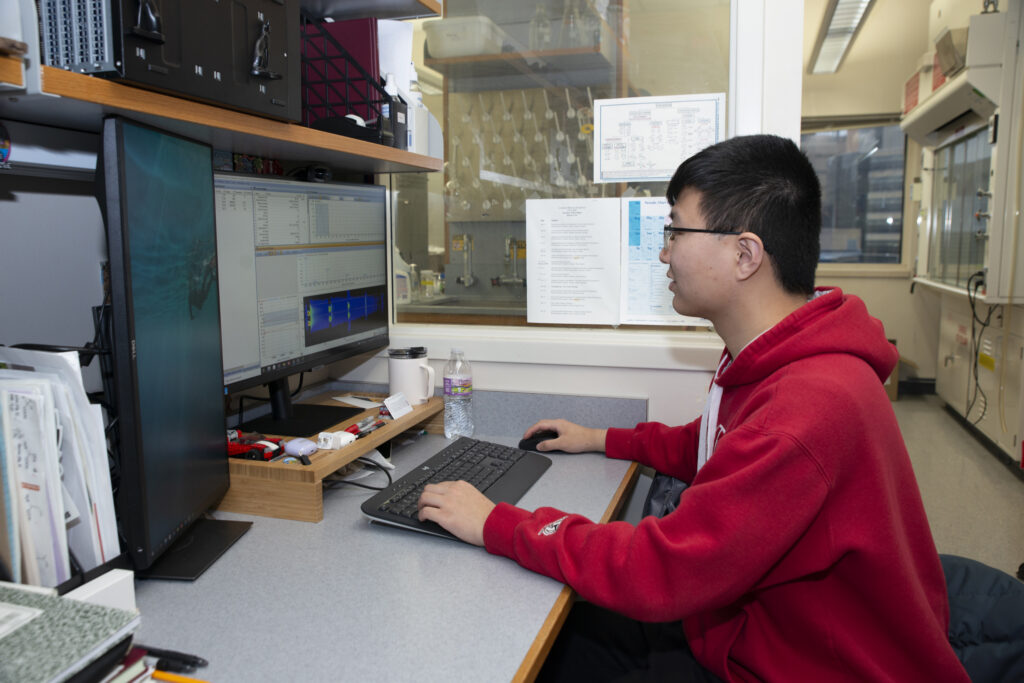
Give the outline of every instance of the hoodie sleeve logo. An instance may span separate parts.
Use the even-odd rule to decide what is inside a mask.
[[[564,516],[550,523],[545,526],[540,530],[538,535],[546,536],[550,536],[554,534],[558,529],[562,523],[569,516]]]

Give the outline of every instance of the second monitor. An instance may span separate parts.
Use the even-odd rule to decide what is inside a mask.
[[[297,372],[388,346],[386,231],[386,188],[378,185],[303,182],[276,178],[214,174],[225,392],[232,392],[264,384],[269,386],[272,414],[243,425],[246,430],[282,435],[311,436],[360,411],[340,406],[291,405],[287,378]]]

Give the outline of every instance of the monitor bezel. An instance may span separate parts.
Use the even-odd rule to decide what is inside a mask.
[[[210,156],[210,192],[213,193],[212,147],[207,143],[164,129],[120,116],[104,118],[97,177],[97,192],[104,218],[108,252],[111,317],[111,336],[114,396],[110,402],[116,407],[117,423],[115,450],[119,466],[120,484],[117,491],[116,506],[125,548],[136,570],[150,569],[173,544],[187,534],[191,527],[222,499],[230,485],[225,433],[224,457],[219,480],[211,483],[207,475],[202,483],[209,490],[194,492],[195,504],[189,515],[177,523],[172,532],[163,538],[154,538],[152,526],[154,519],[147,501],[150,493],[146,469],[146,439],[142,431],[138,364],[135,349],[136,324],[132,286],[130,234],[123,221],[126,210],[124,129],[126,125],[149,130],[207,148]],[[226,417],[222,412],[221,423],[226,425]]]

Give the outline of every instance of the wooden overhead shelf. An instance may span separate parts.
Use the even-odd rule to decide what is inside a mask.
[[[317,18],[329,17],[338,20],[342,20],[373,17],[380,19],[399,19],[442,15],[441,3],[436,0],[302,0],[299,7],[306,16]]]
[[[22,67],[22,62],[21,58],[0,55],[0,83],[9,84],[18,87],[24,86]]]
[[[214,148],[289,161],[313,161],[339,167],[358,173],[382,173],[436,171],[442,169],[442,160],[365,141],[315,130],[300,125],[269,119],[130,86],[106,79],[79,74],[44,66],[42,72],[44,95],[0,98],[0,116],[35,123],[98,132],[105,116],[119,114],[211,144]]]

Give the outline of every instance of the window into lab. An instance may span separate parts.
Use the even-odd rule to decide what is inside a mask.
[[[662,95],[729,93],[730,0],[659,0],[628,4],[621,0],[548,0],[528,4],[495,0],[449,0],[445,2],[445,29],[435,20],[415,21],[414,63],[424,104],[438,120],[444,136],[444,169],[441,174],[393,174],[394,276],[405,283],[396,285],[396,322],[526,325],[527,266],[526,201],[536,198],[577,198],[664,194],[665,183],[593,183],[593,101],[599,99]]]
[[[801,145],[818,173],[822,190],[821,263],[898,264],[902,257],[905,138],[897,123],[888,125],[846,128],[805,133],[801,137]]]

